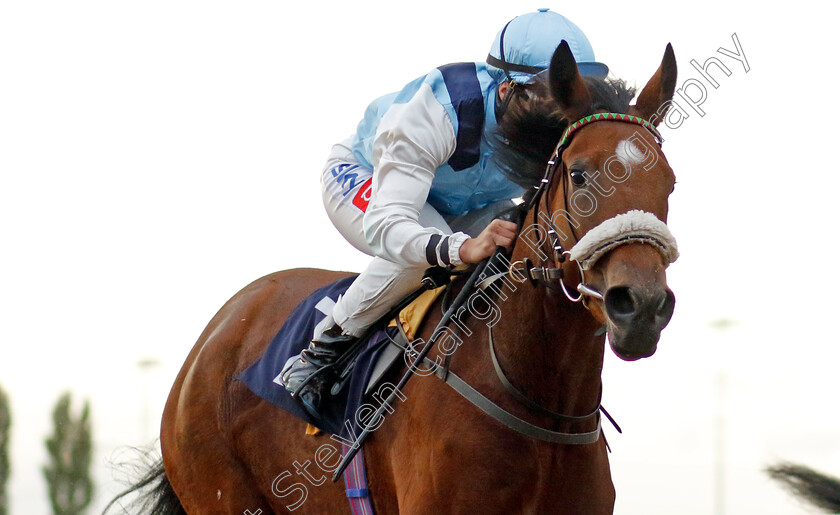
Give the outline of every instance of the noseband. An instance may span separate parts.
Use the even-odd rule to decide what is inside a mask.
[[[544,176],[531,194],[530,199],[523,207],[524,213],[534,208],[534,225],[539,228],[539,217],[548,224],[547,232],[553,252],[554,267],[535,267],[527,258],[511,265],[510,273],[523,273],[533,281],[538,281],[554,289],[560,289],[571,302],[583,301],[586,296],[603,300],[603,294],[584,282],[584,271],[591,269],[600,257],[619,246],[631,243],[648,243],[658,250],[669,264],[678,258],[676,242],[667,225],[651,213],[635,210],[608,219],[586,233],[582,238],[577,236],[568,209],[568,194],[566,184],[567,169],[562,160],[563,151],[570,146],[573,135],[581,128],[597,121],[617,121],[642,126],[652,134],[657,144],[661,147],[663,139],[655,127],[648,121],[635,116],[618,113],[597,113],[583,118],[570,125],[564,132],[547,164]],[[561,174],[560,179],[564,204],[563,212],[575,243],[569,251],[564,248],[558,235],[559,231],[554,224],[551,216],[540,216],[542,196],[548,192],[558,168]],[[576,288],[578,295],[573,295],[564,283],[564,270],[561,265],[568,259],[577,263],[581,281]],[[551,215],[546,194],[545,211]]]

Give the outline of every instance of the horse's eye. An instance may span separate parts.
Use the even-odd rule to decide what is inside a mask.
[[[586,177],[583,170],[572,169],[570,173],[571,182],[575,186],[579,187],[585,185],[586,181]]]

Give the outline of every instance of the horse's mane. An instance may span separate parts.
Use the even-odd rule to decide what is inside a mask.
[[[537,184],[544,174],[546,163],[569,123],[576,121],[564,119],[549,89],[547,77],[540,76],[526,84],[517,84],[511,91],[512,97],[504,111],[499,113],[498,136],[494,142],[495,160],[507,178],[523,187],[528,188]],[[584,80],[592,98],[592,103],[586,111],[587,115],[603,110],[625,114],[636,91],[622,80],[585,78]]]

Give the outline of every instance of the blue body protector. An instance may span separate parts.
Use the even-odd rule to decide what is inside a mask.
[[[373,169],[373,142],[381,119],[393,105],[406,103],[415,95],[423,84],[427,84],[446,111],[456,136],[456,150],[448,161],[437,168],[427,201],[443,215],[461,215],[500,200],[515,198],[522,194],[522,188],[507,179],[493,160],[491,142],[496,136],[495,105],[500,71],[483,63],[457,63],[440,67],[406,85],[401,91],[380,97],[369,105],[353,139],[353,154],[363,166]]]

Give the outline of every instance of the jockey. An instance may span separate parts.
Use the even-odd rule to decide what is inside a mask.
[[[498,120],[503,116],[505,100],[516,83],[525,83],[548,66],[554,51],[563,39],[568,42],[581,74],[604,78],[609,69],[596,61],[590,44],[583,32],[565,17],[545,9],[514,18],[497,33],[486,62],[447,64],[409,83],[401,91],[381,97],[370,104],[354,136],[334,146],[322,174],[322,194],[327,213],[339,232],[357,249],[375,257],[340,299],[307,349],[288,361],[280,377],[291,393],[319,368],[334,362],[361,334],[418,285],[427,267],[478,263],[492,254],[497,246],[510,247],[516,236],[516,224],[492,218],[513,204],[511,200],[522,195],[522,188],[506,178],[492,158]],[[316,416],[327,381],[321,373],[300,390],[299,399],[310,414]]]

